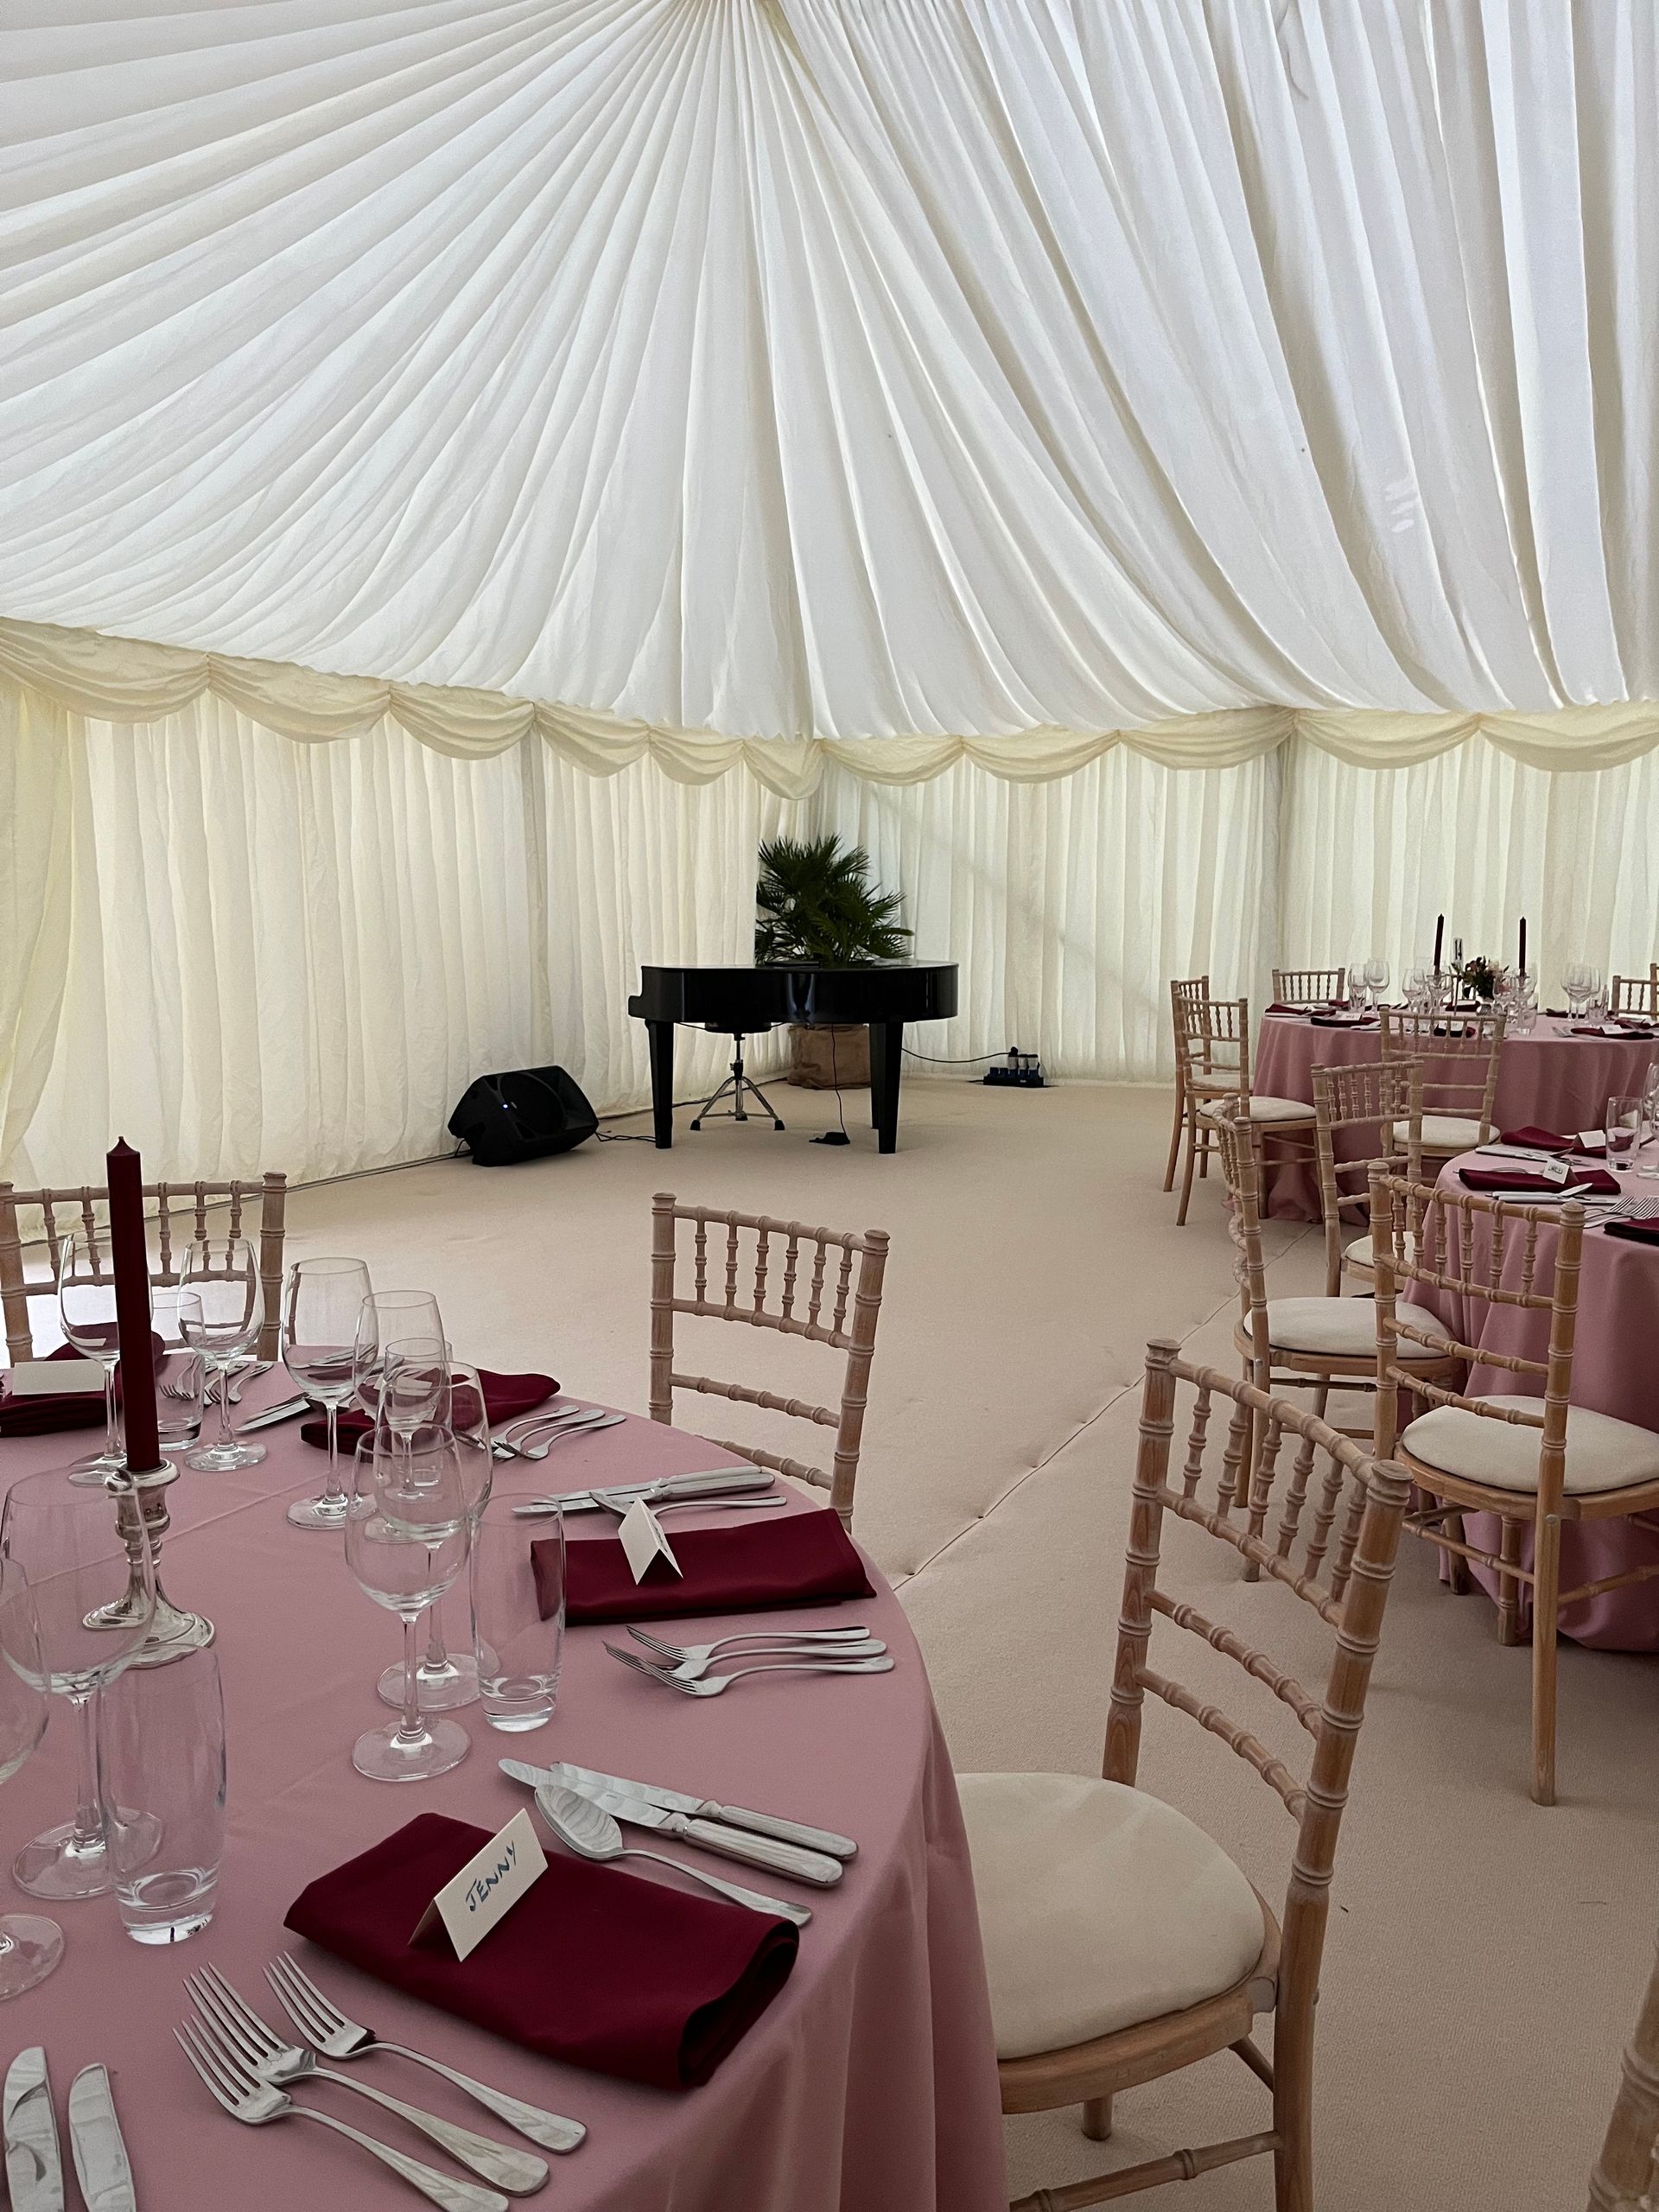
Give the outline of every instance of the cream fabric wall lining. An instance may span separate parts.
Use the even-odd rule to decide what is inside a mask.
[[[447,758],[384,722],[348,745],[291,745],[211,695],[146,728],[86,721],[33,695],[0,687],[0,1171],[17,1180],[83,1181],[118,1128],[169,1173],[333,1174],[443,1149],[443,1119],[467,1081],[484,1069],[560,1058],[605,1110],[646,1098],[644,1034],[624,1010],[642,960],[741,962],[751,957],[753,852],[775,828],[836,827],[868,844],[881,879],[902,889],[919,955],[961,963],[961,1016],[910,1034],[919,1052],[959,1057],[1021,1045],[1065,1076],[1137,1081],[1168,1076],[1166,978],[1203,971],[1262,1003],[1273,961],[1347,960],[1380,950],[1400,973],[1429,944],[1437,910],[1474,946],[1505,954],[1525,911],[1549,992],[1572,957],[1641,973],[1659,949],[1659,752],[1599,774],[1543,772],[1478,741],[1408,769],[1361,770],[1299,740],[1229,769],[1170,769],[1121,747],[1058,781],[1021,785],[963,760],[926,783],[881,785],[831,766],[810,804],[789,806],[745,774],[688,785],[649,760],[597,778],[530,737],[486,760]],[[723,1041],[685,1032],[680,1036],[681,1096],[711,1090],[728,1053]]]
[[[648,763],[595,780],[531,741],[487,760],[448,760],[383,723],[349,745],[298,747],[259,728],[221,700],[205,696],[169,719],[141,728],[40,713],[0,691],[13,718],[0,729],[0,790],[11,861],[0,876],[0,1172],[20,1182],[88,1180],[118,1130],[161,1173],[212,1175],[279,1166],[297,1176],[329,1175],[447,1149],[444,1119],[476,1073],[558,1058],[603,1107],[639,1098],[647,1090],[644,1033],[623,1010],[643,958],[741,961],[752,953],[753,850],[791,811],[743,776],[700,788],[669,783]],[[712,1089],[728,1052],[723,1040],[684,1033],[682,1086]]]

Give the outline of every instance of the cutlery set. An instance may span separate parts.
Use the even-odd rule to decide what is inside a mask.
[[[294,2115],[315,2120],[357,2144],[446,2212],[506,2212],[510,2199],[539,2191],[550,2177],[547,2161],[443,2119],[322,2063],[324,2056],[342,2063],[378,2052],[404,2057],[443,2077],[526,2138],[557,2153],[574,2150],[587,2133],[581,2124],[523,2102],[404,2045],[385,2042],[339,2011],[290,1956],[281,1956],[265,1972],[271,1991],[303,2041],[289,2043],[212,1967],[186,1978],[195,2014],[174,2031],[181,2050],[209,2092],[232,2118],[255,2126]],[[488,2186],[458,2180],[359,2131],[289,2092],[309,2082],[349,2091],[402,2119]],[[124,2197],[86,2198],[92,2212],[135,2212],[130,2182]],[[13,2181],[14,2203],[20,2212],[61,2212],[62,2198],[21,2199]],[[8,2166],[10,2172],[12,2092],[9,2080],[6,2096]]]
[[[6,2178],[13,2212],[63,2212],[65,2196],[60,2152],[44,2049],[35,2045],[18,2053],[6,2076],[2,2106]],[[72,2158],[87,2212],[137,2212],[131,2173],[105,2066],[96,2063],[81,2069],[71,2085],[67,2109]]]
[[[329,2127],[391,2170],[444,2212],[506,2212],[511,2198],[536,2193],[550,2178],[548,2162],[429,2112],[339,2069],[377,2054],[397,2057],[440,2075],[524,2139],[555,2154],[574,2151],[587,2133],[582,2124],[526,2103],[350,2019],[289,1955],[265,1968],[265,1979],[292,2031],[276,2029],[212,1966],[186,1978],[194,2013],[174,2031],[187,2059],[217,2103],[238,2122],[257,2126],[296,2115]],[[647,1860],[751,1910],[807,1926],[810,1907],[729,1883],[680,1859],[625,1842],[621,1823],[824,1890],[836,1886],[857,1849],[852,1839],[803,1823],[563,1762],[543,1766],[503,1758],[499,1770],[532,1791],[541,1820],[569,1853],[596,1863]],[[749,1674],[877,1672],[893,1669],[885,1645],[861,1625],[794,1630],[769,1626],[683,1647],[634,1626],[626,1631],[639,1649],[605,1645],[613,1660],[663,1687],[694,1698],[717,1695]],[[741,1465],[526,1500],[512,1511],[529,1521],[556,1512],[626,1515],[637,1500],[657,1510],[780,1509],[789,1502],[765,1468]],[[7,2171],[15,2212],[63,2212],[63,2186],[43,2050],[22,2052],[5,2082],[4,2134]],[[136,2196],[105,2069],[93,2066],[77,2077],[68,2103],[72,2144],[89,2212],[136,2212]],[[513,1422],[491,1442],[497,1459],[542,1459],[560,1439],[618,1426],[626,1416],[600,1407],[569,1405]],[[454,2177],[348,2124],[302,2092],[353,2093],[414,2128],[474,2178]],[[274,1426],[314,1409],[299,1396],[254,1414],[243,1429]],[[230,1380],[231,1402],[263,1367]]]

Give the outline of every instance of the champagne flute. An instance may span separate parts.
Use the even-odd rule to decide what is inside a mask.
[[[417,1683],[418,1624],[422,1612],[436,1603],[467,1565],[472,1528],[456,1445],[442,1429],[429,1424],[400,1445],[381,1427],[359,1440],[344,1535],[347,1563],[365,1595],[400,1617],[404,1627],[404,1689],[399,1721],[360,1735],[353,1749],[353,1765],[368,1778],[395,1782],[428,1779],[452,1770],[467,1756],[471,1745],[466,1731],[452,1719],[422,1715]]]
[[[201,1352],[216,1380],[220,1429],[217,1440],[188,1455],[183,1464],[192,1470],[225,1471],[260,1465],[268,1455],[264,1445],[237,1439],[232,1417],[230,1394],[232,1372],[256,1343],[264,1323],[264,1292],[255,1247],[244,1236],[226,1237],[216,1243],[205,1236],[193,1242],[187,1254],[181,1283],[200,1300],[197,1310],[180,1309],[180,1326],[185,1342]]]
[[[20,1573],[33,1593],[39,1632],[40,1671],[28,1679],[68,1700],[77,1717],[78,1804],[73,1821],[46,1831],[24,1846],[13,1864],[16,1880],[29,1893],[60,1901],[101,1895],[113,1886],[96,1768],[95,1693],[130,1662],[148,1637],[156,1605],[155,1562],[137,1491],[124,1478],[111,1477],[98,1490],[79,1485],[64,1471],[23,1478],[10,1487],[0,1518],[0,1562]]]
[[[337,1427],[340,1409],[353,1395],[355,1382],[353,1351],[359,1313],[371,1294],[368,1268],[362,1261],[346,1258],[317,1258],[298,1261],[289,1268],[283,1293],[281,1335],[283,1360],[289,1374],[309,1402],[325,1412],[327,1438],[327,1474],[322,1496],[289,1505],[286,1516],[292,1524],[309,1529],[339,1529],[344,1525],[348,1503],[340,1479]]]
[[[444,1390],[433,1414],[436,1425],[451,1436],[457,1448],[464,1496],[475,1528],[488,1498],[495,1465],[481,1382],[475,1368],[449,1361]],[[441,1606],[435,1605],[429,1614],[427,1649],[417,1670],[417,1688],[422,1712],[451,1711],[477,1701],[479,1676],[473,1586],[469,1574],[467,1585],[470,1634],[465,1651],[452,1654],[446,1643]],[[402,1707],[404,1669],[397,1663],[383,1672],[377,1687],[381,1700],[395,1707]],[[389,1349],[394,1357],[401,1349],[401,1341]]]
[[[30,1756],[46,1728],[48,1708],[37,1607],[21,1563],[0,1554],[0,1782],[11,1778]],[[57,1923],[36,1915],[0,1914],[0,2000],[19,1996],[47,1978],[60,1962],[65,1943]]]
[[[124,1452],[114,1394],[119,1352],[112,1260],[105,1235],[77,1230],[66,1237],[60,1245],[58,1276],[58,1316],[66,1339],[82,1357],[97,1360],[104,1370],[105,1437],[101,1450],[74,1462],[74,1471],[95,1483],[124,1468]]]

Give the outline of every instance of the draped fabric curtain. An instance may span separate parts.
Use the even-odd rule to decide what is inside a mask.
[[[971,739],[1107,732],[1240,708],[1444,714],[1601,708],[1659,696],[1659,21],[1650,0],[501,0],[103,1],[10,12],[1,29],[0,613],[358,678],[472,687],[619,723],[743,740]]]
[[[161,1173],[212,1176],[272,1168],[315,1178],[424,1156],[448,1147],[447,1114],[471,1078],[489,1070],[559,1060],[607,1107],[646,1095],[644,1033],[624,1011],[642,959],[739,962],[751,957],[755,846],[794,813],[742,776],[688,789],[644,764],[600,781],[527,742],[485,762],[450,760],[384,726],[346,745],[296,747],[211,698],[144,728],[39,715],[23,696],[0,691],[0,791],[12,864],[0,879],[0,1173],[20,1184],[91,1180],[118,1131]],[[679,1056],[683,1086],[712,1090],[728,1053],[723,1041],[688,1032]]]
[[[385,724],[339,745],[296,746],[210,696],[143,728],[87,720],[0,685],[0,1166],[16,1182],[87,1180],[118,1129],[162,1172],[190,1177],[279,1167],[296,1177],[341,1173],[445,1149],[447,1113],[469,1079],[486,1070],[559,1059],[605,1111],[638,1106],[648,1095],[643,1032],[625,1013],[641,961],[743,962],[752,955],[755,850],[764,835],[834,828],[867,845],[880,880],[901,892],[918,955],[961,963],[963,1007],[957,1020],[907,1033],[910,1046],[944,1062],[1020,1046],[1068,1077],[1144,1081],[1168,1076],[1167,978],[1200,972],[1263,1003],[1274,961],[1325,963],[1381,951],[1400,974],[1428,944],[1439,910],[1469,946],[1506,955],[1525,912],[1548,995],[1571,957],[1640,974],[1659,950],[1659,753],[1594,774],[1531,769],[1481,740],[1408,769],[1360,770],[1298,740],[1229,769],[1171,768],[1120,749],[1057,782],[1012,783],[965,760],[926,783],[888,785],[831,769],[810,801],[788,805],[745,774],[686,785],[644,759],[607,778],[590,775],[530,737],[485,760],[450,759]],[[678,1095],[702,1096],[723,1070],[725,1040],[681,1032]]]

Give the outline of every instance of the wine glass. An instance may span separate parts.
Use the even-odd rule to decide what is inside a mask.
[[[129,1665],[149,1635],[156,1604],[155,1564],[136,1489],[124,1478],[111,1477],[98,1490],[79,1485],[64,1471],[23,1478],[10,1487],[0,1518],[0,1560],[21,1573],[33,1593],[39,1632],[40,1670],[29,1680],[67,1700],[76,1713],[78,1742],[77,1809],[73,1821],[45,1832],[23,1847],[13,1864],[18,1885],[35,1896],[65,1900],[101,1895],[113,1886],[96,1767],[95,1693]]]
[[[1643,1096],[1645,1123],[1645,1141],[1639,1148],[1646,1156],[1637,1168],[1637,1176],[1649,1180],[1659,1177],[1659,1058],[1649,1065]]]
[[[1404,982],[1408,1009],[1420,1013],[1430,1011],[1433,988],[1433,970],[1426,965],[1419,964],[1409,970]]]
[[[449,1395],[449,1345],[441,1334],[400,1337],[386,1344],[381,1354],[379,1416],[396,1438],[404,1441],[418,1428],[434,1421]]]
[[[1581,1016],[1599,982],[1598,972],[1592,964],[1582,961],[1574,961],[1567,963],[1563,971],[1563,987],[1570,1014]]]
[[[385,1346],[392,1341],[423,1337],[443,1340],[446,1333],[435,1294],[421,1291],[394,1291],[365,1294],[355,1323],[353,1354],[353,1379],[358,1404],[373,1421],[380,1418]]]
[[[289,1271],[283,1294],[282,1317],[282,1356],[288,1373],[309,1401],[326,1414],[327,1440],[327,1471],[323,1495],[289,1505],[286,1518],[296,1525],[309,1529],[339,1529],[346,1522],[347,1501],[340,1479],[337,1427],[339,1410],[352,1397],[355,1383],[353,1353],[359,1315],[371,1292],[368,1268],[362,1261],[346,1258],[315,1258],[296,1262]]]
[[[0,1783],[11,1777],[31,1755],[45,1730],[48,1709],[36,1605],[22,1567],[17,1561],[0,1556]],[[63,1954],[64,1938],[56,1923],[41,1916],[0,1914],[0,2001],[20,1995],[36,1986],[53,1972]]]
[[[225,1471],[260,1465],[268,1455],[264,1445],[237,1439],[231,1412],[231,1376],[237,1365],[256,1344],[264,1322],[264,1294],[256,1249],[246,1237],[226,1237],[216,1243],[204,1236],[189,1246],[181,1275],[181,1287],[195,1294],[200,1304],[195,1313],[181,1308],[179,1320],[185,1342],[201,1352],[216,1382],[220,1429],[216,1441],[190,1454],[183,1464],[192,1470]]]
[[[402,1445],[379,1427],[358,1443],[345,1529],[346,1562],[365,1595],[401,1617],[404,1626],[404,1692],[399,1721],[360,1735],[353,1750],[353,1765],[368,1778],[396,1782],[427,1779],[450,1770],[468,1755],[470,1738],[458,1722],[421,1713],[417,1679],[417,1627],[422,1612],[436,1604],[467,1564],[472,1526],[456,1444],[443,1430],[428,1424]]]
[[[73,1471],[96,1483],[107,1473],[124,1469],[124,1452],[116,1404],[115,1382],[119,1354],[113,1266],[106,1236],[75,1230],[63,1240],[60,1252],[58,1279],[58,1314],[65,1338],[82,1357],[97,1360],[104,1370],[105,1431],[102,1449],[75,1462]]]
[[[456,1446],[465,1499],[475,1529],[489,1497],[495,1466],[482,1385],[475,1368],[451,1361],[448,1363],[446,1382],[433,1415],[436,1426],[449,1434]],[[435,1605],[429,1614],[426,1650],[417,1670],[417,1689],[422,1712],[455,1710],[477,1700],[479,1675],[473,1587],[468,1575],[469,1637],[464,1652],[452,1655],[446,1643],[441,1606]],[[403,1666],[396,1663],[381,1674],[378,1692],[385,1703],[401,1708],[404,1687]],[[388,1349],[394,1357],[401,1348],[401,1341]]]
[[[1373,1008],[1378,1004],[1381,995],[1388,987],[1390,973],[1389,963],[1380,956],[1375,954],[1367,957],[1363,965],[1362,976],[1369,1006]]]

